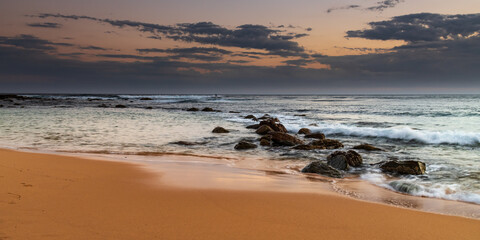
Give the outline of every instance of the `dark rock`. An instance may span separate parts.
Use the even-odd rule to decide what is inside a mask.
[[[148,110],[154,109],[153,108],[149,106],[149,107],[144,108]]]
[[[3,108],[5,106],[1,105],[0,104],[0,108]]]
[[[114,108],[127,108],[127,106],[119,104],[114,106],[116,107]]]
[[[311,134],[311,133],[310,129],[306,128],[301,128],[298,132],[298,134],[302,134],[306,135],[307,134]]]
[[[101,104],[96,107],[102,108],[106,108],[109,107],[105,104]]]
[[[271,141],[272,140],[272,136],[270,135],[265,135],[261,137],[260,140],[260,141],[264,139],[268,141]]]
[[[267,134],[270,135],[274,146],[292,146],[300,144],[305,144],[301,140],[293,136],[286,133],[278,132],[274,132]]]
[[[194,142],[182,141],[178,141],[176,142],[171,142],[171,144],[181,145],[186,146],[201,145],[203,145],[207,143],[205,142]]]
[[[343,173],[336,169],[323,162],[319,161],[315,161],[309,164],[301,170],[304,173],[314,173],[327,176],[330,177],[337,178],[341,178],[343,177]]]
[[[206,107],[201,110],[204,112],[214,112],[215,110],[209,107]]]
[[[229,111],[229,113],[239,113],[241,112],[233,111]]]
[[[310,138],[321,139],[325,139],[325,135],[322,133],[313,133],[311,134],[307,134],[306,133],[305,138]]]
[[[311,124],[308,125],[310,126],[317,126],[319,125],[315,123],[311,123]]]
[[[250,125],[245,128],[249,129],[258,129],[260,126],[260,124],[252,124],[254,125]]]
[[[305,114],[294,114],[294,116],[299,116],[303,117],[307,115]]]
[[[241,141],[237,144],[236,144],[234,148],[237,150],[241,150],[252,149],[257,148],[257,145],[246,141]]]
[[[421,190],[421,187],[415,184],[406,182],[398,181],[394,181],[388,184],[394,189],[400,192],[406,193],[410,194],[418,192]]]
[[[251,115],[248,115],[243,118],[248,119],[252,119],[254,121],[258,121],[258,120],[255,116]]]
[[[150,100],[154,100],[152,98],[144,97],[145,98],[141,98],[139,99],[143,101]]]
[[[360,145],[354,146],[353,149],[358,149],[370,151],[383,151],[382,149],[375,147],[369,144],[362,144]]]
[[[273,129],[266,125],[263,125],[259,127],[256,131],[256,133],[260,135],[264,135],[274,131]]]
[[[263,116],[258,118],[258,119],[262,120],[269,119],[272,117],[268,114],[265,114]]]
[[[199,111],[199,109],[197,108],[191,107],[193,108],[189,108],[185,111]]]
[[[420,175],[425,174],[426,167],[425,163],[418,161],[388,161],[388,162],[381,164],[380,167],[383,171],[393,173],[399,174],[403,174]]]
[[[229,133],[229,131],[222,127],[217,127],[213,129],[212,132],[213,133]]]
[[[270,119],[262,121],[260,123],[261,126],[266,125],[270,127],[272,129],[277,132],[286,133],[287,131],[285,127],[280,123],[278,123],[278,119]]]
[[[265,139],[261,139],[260,141],[260,145],[263,146],[271,146],[271,142],[269,140]]]
[[[311,145],[322,146],[326,149],[333,149],[342,148],[344,147],[342,143],[337,140],[329,139],[320,139],[322,140],[317,140],[312,142]]]
[[[328,165],[340,170],[348,170],[349,166],[356,167],[360,166],[362,164],[363,160],[361,156],[356,152],[352,150],[350,150],[346,152],[342,151],[336,151],[331,154],[327,157],[327,161]]]

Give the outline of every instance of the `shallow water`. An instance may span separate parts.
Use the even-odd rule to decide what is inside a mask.
[[[480,95],[346,96],[319,96],[175,95],[26,95],[26,99],[0,100],[0,146],[16,148],[31,148],[40,150],[141,155],[152,155],[166,153],[175,153],[225,157],[231,159],[233,165],[248,168],[256,168],[295,172],[312,160],[323,159],[334,150],[299,151],[288,148],[276,148],[262,147],[247,151],[234,151],[233,146],[242,138],[255,140],[259,137],[253,131],[244,127],[255,122],[242,117],[251,113],[259,117],[266,113],[278,117],[290,132],[294,133],[303,127],[325,133],[327,137],[341,140],[347,149],[361,143],[368,143],[387,150],[382,152],[371,152],[359,151],[367,164],[388,160],[419,160],[427,163],[427,174],[422,176],[393,177],[382,173],[375,167],[367,167],[351,170],[351,175],[391,190],[394,181],[402,181],[417,186],[408,194],[480,203]],[[191,107],[211,107],[223,112],[189,112],[184,110]],[[227,134],[214,134],[210,131],[217,126],[222,126],[232,131]],[[198,144],[189,146],[171,144],[177,141],[190,141]],[[120,104],[128,108],[114,108]],[[108,107],[97,107],[103,104]]]

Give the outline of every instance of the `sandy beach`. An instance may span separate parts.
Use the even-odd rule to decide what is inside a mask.
[[[428,213],[361,201],[330,194],[297,193],[195,189],[187,189],[158,184],[158,174],[145,171],[132,164],[93,160],[55,155],[18,152],[10,150],[0,150],[0,239],[320,239],[478,239],[480,235],[480,221],[472,219]]]

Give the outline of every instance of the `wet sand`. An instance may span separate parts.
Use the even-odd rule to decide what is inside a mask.
[[[147,171],[133,164],[91,160],[83,158],[0,150],[0,239],[480,239],[480,220],[428,213],[357,200],[334,194],[325,190],[312,193],[271,191],[229,190],[218,188],[184,188],[162,181],[162,173]],[[184,167],[185,176],[189,175],[189,169]]]

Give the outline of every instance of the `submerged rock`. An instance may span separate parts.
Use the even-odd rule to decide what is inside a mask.
[[[378,148],[369,144],[362,144],[360,145],[354,146],[353,149],[359,149],[369,151],[383,151],[383,149]]]
[[[306,128],[301,128],[298,132],[298,134],[305,134],[303,135],[311,134],[311,133],[310,129]]]
[[[314,141],[310,144],[312,145],[321,146],[325,148],[326,149],[335,149],[342,148],[344,147],[342,143],[340,141],[332,139],[322,139],[320,140]]]
[[[243,118],[248,119],[252,119],[254,121],[258,121],[258,119],[253,115],[248,115]]]
[[[274,131],[273,129],[266,125],[261,125],[256,131],[256,133],[260,135],[264,135]]]
[[[140,100],[145,101],[150,100],[154,100],[152,98],[146,97],[142,97],[144,98],[140,98]]]
[[[313,133],[311,134],[307,134],[306,133],[305,138],[310,138],[321,139],[325,139],[325,135],[322,133]]]
[[[270,141],[266,139],[261,139],[260,141],[260,145],[263,146],[271,146],[271,141]]]
[[[272,117],[268,114],[265,114],[263,116],[258,118],[258,119],[262,120],[269,119]]]
[[[425,174],[426,167],[425,163],[418,161],[389,161],[381,164],[380,167],[384,172],[388,172],[392,173],[401,174],[420,175]]]
[[[356,152],[352,150],[350,150],[346,152],[342,151],[336,151],[331,154],[327,157],[327,161],[328,165],[340,170],[348,170],[349,166],[356,167],[360,166],[363,162],[361,155]]]
[[[260,126],[260,124],[252,124],[254,125],[250,125],[245,128],[249,129],[258,129]]]
[[[315,161],[309,164],[301,170],[304,173],[314,173],[327,176],[330,177],[337,178],[341,178],[345,175],[342,172],[334,168],[323,162],[319,161]]]
[[[206,107],[201,110],[204,112],[214,112],[215,110],[209,107]]]
[[[189,108],[185,111],[199,111],[199,109],[194,107],[190,108]]]
[[[394,181],[389,183],[389,185],[395,190],[401,192],[410,194],[418,192],[421,190],[421,187],[415,184],[401,181]]]
[[[237,144],[236,144],[234,148],[237,150],[244,150],[257,148],[257,145],[246,141],[241,141]]]
[[[302,141],[294,136],[290,135],[286,133],[278,132],[274,132],[267,134],[270,136],[274,146],[294,146],[300,144],[304,144],[303,141]]]
[[[213,129],[212,132],[213,133],[229,133],[229,131],[222,127],[217,127]]]
[[[172,142],[169,144],[173,144],[187,146],[199,145],[203,145],[207,143],[208,142],[197,142],[181,141],[175,141],[177,142]]]
[[[127,108],[127,106],[119,104],[114,106],[116,107],[114,108]]]

